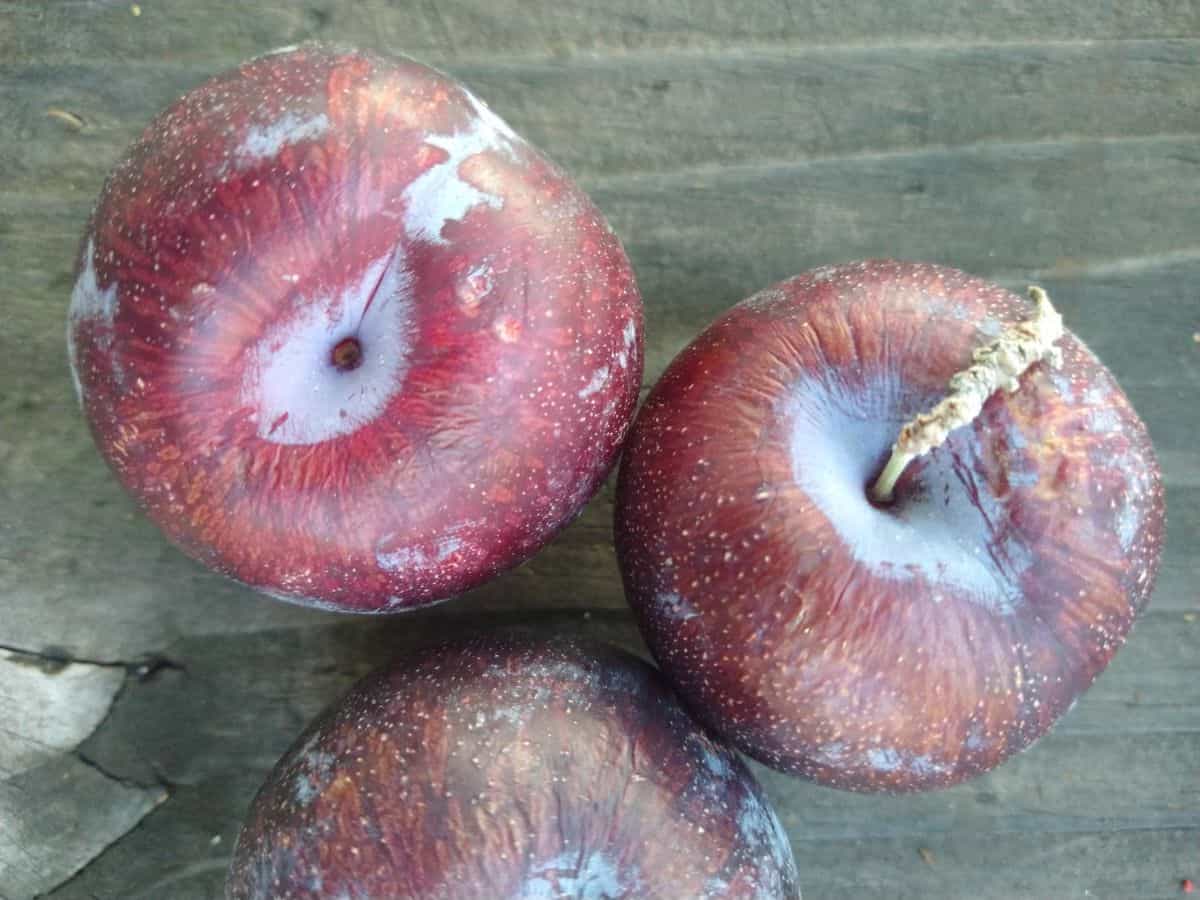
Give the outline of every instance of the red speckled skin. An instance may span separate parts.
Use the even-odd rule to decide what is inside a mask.
[[[992,768],[1042,735],[1106,666],[1150,596],[1165,532],[1161,480],[1147,432],[1108,370],[1069,332],[1060,343],[1066,360],[1057,372],[1040,363],[1023,375],[1017,392],[992,396],[976,423],[953,432],[947,444],[909,465],[890,508],[870,506],[864,490],[881,468],[901,423],[944,397],[949,377],[970,364],[972,351],[1032,312],[1029,302],[953,269],[885,260],[812,270],[734,306],[675,359],[643,407],[627,445],[618,484],[617,546],[627,594],[655,657],[694,713],[748,754],[774,767],[833,786],[860,791],[907,791],[946,786]]]
[[[487,112],[456,82],[413,61],[308,46],[255,59],[194,89],[156,119],[109,177],[85,237],[69,332],[72,361],[87,419],[105,459],[151,518],[186,552],[217,570],[286,600],[356,612],[401,610],[440,600],[475,586],[533,554],[577,513],[610,471],[633,413],[642,372],[642,306],[627,257],[596,208],[564,174]],[[264,334],[308,303],[346,291],[389,254],[402,256],[411,285],[403,331],[408,345],[401,378],[371,388],[387,395],[382,409],[354,431],[306,443],[268,441],[245,398],[254,353],[276,352]],[[422,211],[404,193],[418,178],[449,159],[448,143],[484,122],[493,143],[445,168],[460,197],[485,197],[421,235]],[[312,350],[322,365],[332,347]]]
[[[658,671],[611,646],[493,635],[427,650],[368,677],[312,726],[279,763],[252,805],[236,849],[226,889],[230,900],[344,897],[422,900],[559,900],[786,900],[800,897],[790,845],[756,781],[732,751],[715,742],[687,716]]]

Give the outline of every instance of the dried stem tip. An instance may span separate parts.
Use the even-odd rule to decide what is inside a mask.
[[[1033,317],[1015,325],[994,341],[974,352],[972,365],[949,379],[950,394],[929,412],[918,415],[901,429],[890,458],[871,490],[872,499],[880,503],[891,503],[895,484],[911,460],[941,445],[952,431],[973,421],[989,397],[1001,387],[1011,393],[1019,387],[1019,377],[1033,364],[1046,359],[1054,368],[1061,365],[1061,350],[1054,345],[1063,335],[1062,320],[1043,289],[1032,285],[1028,292],[1036,307]]]

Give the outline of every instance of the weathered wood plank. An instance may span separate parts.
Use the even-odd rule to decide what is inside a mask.
[[[1078,260],[1100,262],[1130,253],[1160,254],[1194,248],[1195,203],[1179,186],[1196,184],[1200,174],[1200,142],[1192,138],[1145,139],[1019,144],[823,160],[788,165],[589,179],[593,195],[630,246],[649,304],[672,308],[677,321],[710,314],[749,292],[813,265],[873,256],[936,260],[986,275],[1031,273]]]
[[[125,671],[119,667],[57,661],[22,653],[0,650],[0,782],[47,762],[76,747],[100,724],[125,680]]]
[[[173,789],[170,801],[148,815],[139,826],[105,852],[76,877],[45,896],[46,900],[222,900],[226,872],[245,808],[260,786],[259,774],[231,773],[227,779],[193,787],[183,786]]]
[[[1196,850],[1197,832],[1194,828],[1121,831],[1106,829],[1084,834],[1046,834],[1028,830],[999,835],[974,833],[967,827],[955,832],[922,836],[809,843],[793,841],[805,895],[816,900],[860,900],[864,897],[885,897],[891,900],[928,900],[932,898],[995,900],[1074,898],[1097,900],[1178,900],[1182,878],[1197,874]],[[798,817],[788,810],[783,813],[786,828]],[[932,862],[923,861],[921,850]]]
[[[1200,561],[1197,557],[1197,549],[1200,545],[1200,489],[1179,487],[1167,487],[1166,502],[1168,512],[1167,539],[1153,602],[1158,609],[1200,610]],[[1195,434],[1195,423],[1192,427]]]
[[[58,0],[37,4],[8,0],[0,8],[0,58],[22,61],[72,61],[98,53],[118,60],[224,61],[303,40],[320,38],[395,47],[446,58],[513,56],[560,56],[581,53],[619,53],[675,47],[720,51],[746,44],[809,46],[869,43],[899,44],[1076,41],[1195,36],[1200,30],[1200,10],[1190,0],[1138,0],[1105,4],[1065,3],[1050,5],[1029,0],[990,4],[953,0],[925,7],[874,0],[856,4],[851,15],[838,0],[764,0],[735,5],[717,0],[609,0],[437,0],[310,0],[302,5],[280,1],[235,5],[218,0],[156,0],[140,3],[140,15],[132,16],[129,3],[100,0]]]
[[[62,755],[40,767],[0,782],[0,899],[5,900],[29,900],[62,884],[137,824],[152,809],[167,798],[162,788],[127,785],[111,779],[72,755]]]
[[[798,842],[947,834],[966,829],[976,834],[1038,833],[1047,835],[1161,828],[1188,828],[1200,831],[1200,734],[1074,736],[1056,732],[984,777],[946,791],[896,797],[843,794],[757,767],[757,772],[777,807],[801,813],[789,824],[789,834]]]
[[[590,59],[528,63],[459,63],[449,67],[516,127],[572,173],[585,175],[787,160],[1000,141],[1195,133],[1200,124],[1200,41],[1143,41],[1079,45],[881,48],[757,52],[718,60],[689,54],[630,59]],[[42,185],[52,190],[66,182],[97,183],[111,163],[159,109],[215,71],[210,68],[163,63],[131,65],[112,72],[107,63],[88,62],[0,67],[12,114],[0,120],[0,184]],[[43,145],[45,153],[28,154],[30,141]],[[47,110],[79,115],[78,123]]]

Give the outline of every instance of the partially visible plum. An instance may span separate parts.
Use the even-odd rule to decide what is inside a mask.
[[[238,843],[227,887],[228,898],[477,898],[680,900],[686,898],[798,898],[797,874],[787,838],[756,781],[736,755],[693,723],[656,669],[620,650],[561,638],[547,641],[510,635],[463,641],[422,651],[365,679],[305,732],[277,766],[254,802]]]

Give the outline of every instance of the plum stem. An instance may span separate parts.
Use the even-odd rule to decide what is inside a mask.
[[[901,428],[888,461],[870,490],[871,498],[878,503],[891,503],[898,479],[912,460],[941,445],[953,430],[974,421],[991,395],[1001,388],[1012,394],[1019,386],[1019,377],[1032,365],[1043,360],[1056,367],[1062,363],[1061,349],[1053,345],[1063,336],[1062,320],[1043,288],[1032,286],[1027,290],[1036,307],[1033,316],[1011,327],[991,343],[974,351],[971,366],[953,376],[949,381],[950,394],[928,412],[919,414]]]
[[[331,351],[331,360],[334,367],[343,372],[354,370],[361,365],[363,358],[361,343],[355,337],[347,337],[338,342]]]

